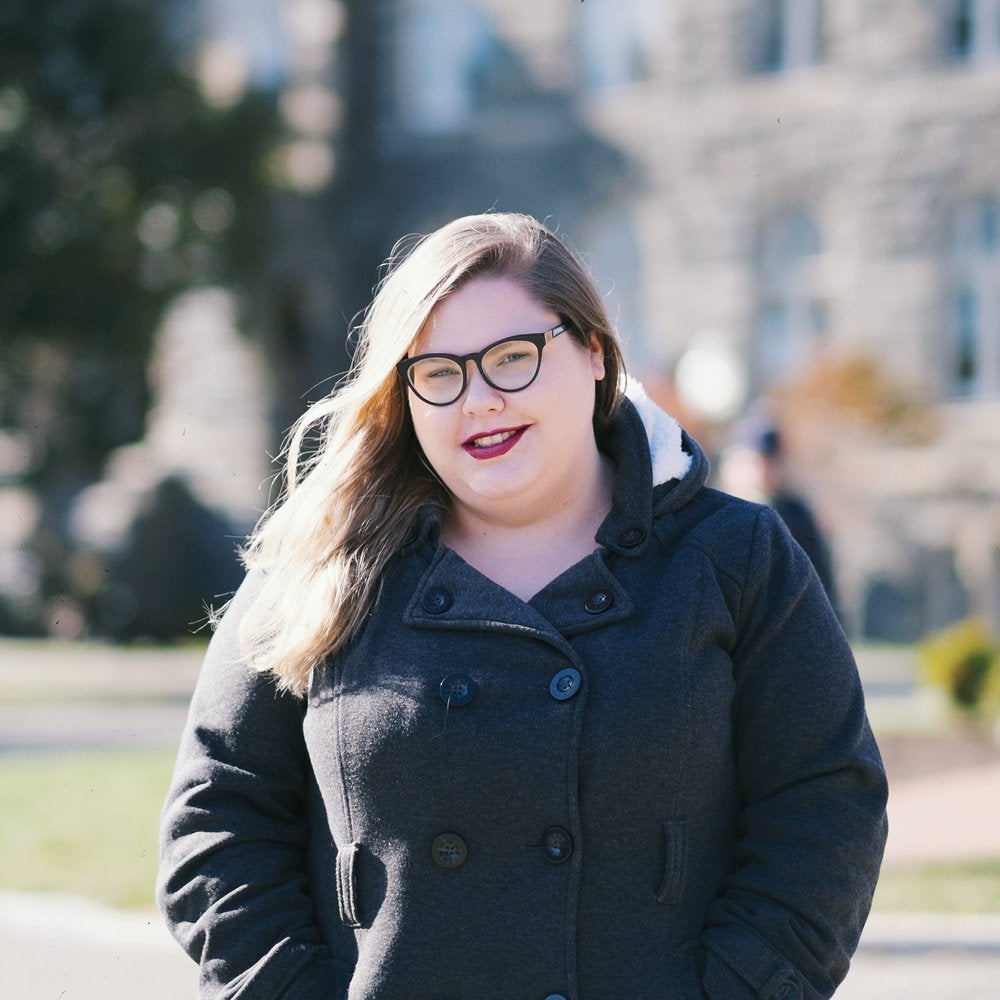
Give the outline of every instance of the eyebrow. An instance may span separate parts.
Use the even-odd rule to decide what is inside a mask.
[[[418,358],[444,357],[459,360],[465,362],[483,354],[507,341],[532,338],[550,334],[554,337],[565,332],[571,328],[571,324],[567,321],[561,319],[556,325],[545,329],[509,334],[487,344],[478,350],[462,354],[440,350],[426,351],[405,355],[404,359],[412,360]]]

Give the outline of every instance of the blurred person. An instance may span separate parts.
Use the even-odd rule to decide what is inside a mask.
[[[358,354],[348,382],[305,412],[288,440],[286,496],[260,525],[245,551],[250,573],[220,620],[194,695],[163,817],[158,902],[174,935],[201,967],[200,996],[266,1000],[457,1000],[564,1000],[829,997],[844,976],[869,909],[885,840],[886,783],[852,656],[818,578],[774,511],[708,489],[702,449],[625,377],[621,349],[593,280],[568,246],[528,215],[490,214],[458,219],[394,256],[363,321]]]
[[[752,418],[737,425],[730,441],[721,454],[719,465],[719,483],[722,489],[736,496],[771,506],[779,515],[796,541],[806,553],[820,578],[829,599],[839,617],[839,606],[833,562],[827,540],[809,503],[792,485],[787,464],[787,456],[782,434],[778,426],[771,421]]]

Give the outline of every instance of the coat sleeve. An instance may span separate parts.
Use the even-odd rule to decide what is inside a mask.
[[[740,806],[734,864],[706,918],[703,985],[710,1000],[801,998],[815,1000],[829,998],[844,977],[868,915],[885,844],[887,787],[881,759],[867,720],[861,686],[853,655],[813,567],[772,510],[758,510],[750,544],[732,548],[746,553],[735,605],[733,721]]]
[[[252,598],[252,577],[238,592],[210,644],[194,694],[162,818],[157,902],[174,936],[201,968],[199,997],[256,1000],[331,1000],[339,970],[318,932],[308,885],[305,857],[309,835],[307,806],[309,767],[302,736],[303,702],[278,691],[270,678],[252,670],[240,659],[237,624]]]

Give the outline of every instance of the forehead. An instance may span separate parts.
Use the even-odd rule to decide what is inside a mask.
[[[436,352],[462,354],[473,352],[495,341],[511,336],[544,331],[558,324],[559,316],[537,300],[516,280],[504,277],[480,276],[470,280],[438,302],[414,341],[412,354]]]

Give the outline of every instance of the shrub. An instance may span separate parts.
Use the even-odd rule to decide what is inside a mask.
[[[1000,646],[983,620],[976,616],[954,624],[927,637],[919,647],[923,681],[945,690],[954,706],[968,714],[991,722],[1000,716]]]

